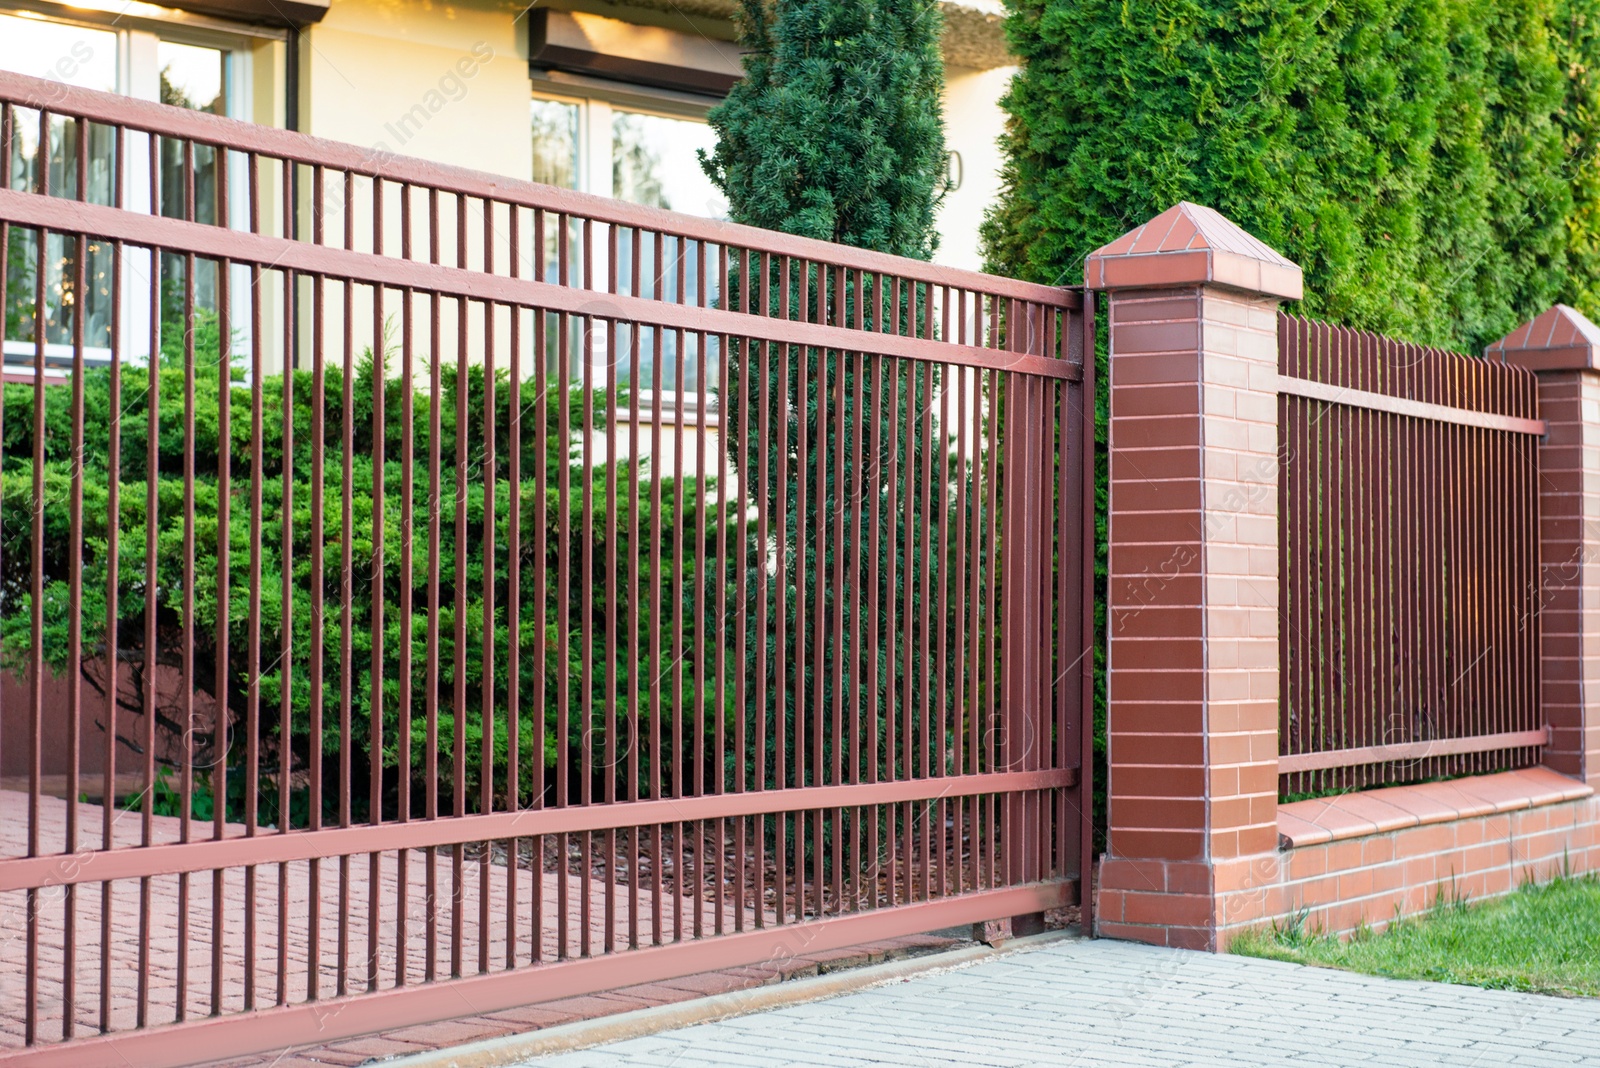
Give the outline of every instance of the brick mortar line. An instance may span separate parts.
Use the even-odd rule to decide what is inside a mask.
[[[621,1013],[592,1020],[572,1022],[534,1031],[502,1036],[385,1061],[384,1068],[488,1068],[629,1039],[852,993],[912,976],[964,968],[1065,940],[1078,940],[1080,936],[1067,932],[1049,932],[1008,940],[1000,945],[965,947],[816,976]]]

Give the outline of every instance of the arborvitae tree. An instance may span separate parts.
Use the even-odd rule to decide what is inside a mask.
[[[1567,269],[1561,299],[1592,314],[1600,313],[1600,13],[1591,0],[1557,0],[1551,27],[1558,69],[1564,77],[1564,97],[1556,116],[1565,143],[1562,173],[1568,181],[1573,203],[1566,221]]]
[[[1595,51],[1592,30],[1574,2],[1559,16],[1550,0],[1481,5],[1415,0],[1261,3],[1173,0],[1138,5],[1052,0],[1012,0],[1007,33],[1023,67],[1008,96],[1006,188],[984,231],[992,267],[1039,281],[1076,282],[1084,255],[1181,199],[1210,204],[1293,259],[1306,270],[1306,313],[1473,353],[1572,289],[1568,248],[1576,247],[1574,197],[1596,212],[1593,169],[1571,166],[1594,129],[1588,110],[1595,89],[1561,62],[1579,66]]]
[[[939,45],[942,20],[936,0],[776,0],[741,0],[741,47],[745,53],[745,77],[708,116],[720,142],[703,166],[727,196],[733,221],[926,260],[935,250],[934,216],[946,167],[940,97],[944,72]]]
[[[768,648],[766,678],[750,680],[765,704],[769,740],[786,733],[805,764],[805,782],[832,781],[867,750],[864,743],[845,759],[835,719],[842,705],[866,711],[869,693],[904,702],[901,731],[927,730],[924,708],[946,708],[929,692],[944,675],[926,663],[927,631],[942,625],[920,609],[918,582],[929,574],[935,592],[948,576],[934,574],[946,496],[917,489],[923,459],[946,431],[925,415],[944,378],[929,366],[827,349],[729,344],[725,428],[741,481],[764,499],[772,517],[789,531],[785,559],[748,574],[750,587],[766,586],[771,610],[748,637]],[[941,103],[940,13],[937,0],[744,0],[740,9],[746,77],[709,116],[720,142],[702,164],[727,197],[736,222],[921,259],[931,258],[936,246],[935,216],[946,170]],[[886,288],[871,274],[839,286],[836,272],[774,268],[763,280],[758,265],[733,263],[723,291],[723,304],[780,315],[780,292],[787,283],[789,316],[909,334],[921,330],[922,287]],[[880,605],[910,606],[891,635],[886,618],[872,634],[864,609],[874,593]],[[912,515],[884,504],[914,498]],[[744,411],[749,411],[749,437],[738,436]],[[776,629],[778,604],[784,604],[784,630]]]

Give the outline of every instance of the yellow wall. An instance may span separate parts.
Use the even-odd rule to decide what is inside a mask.
[[[326,19],[308,30],[303,48],[302,128],[316,135],[518,178],[531,172],[527,24],[516,6],[485,0],[474,3],[418,3],[413,0],[334,0]],[[963,184],[948,195],[939,216],[941,235],[939,262],[969,268],[981,267],[978,227],[998,191],[1000,155],[996,140],[1004,121],[998,103],[1015,68],[980,70],[950,67],[945,94],[948,145],[962,156]]]
[[[319,136],[520,178],[532,171],[526,24],[513,10],[457,4],[416,3],[411,0],[336,0],[324,21],[309,29],[303,52],[306,74],[302,129]]]
[[[999,194],[1002,158],[998,142],[1005,116],[998,103],[1017,68],[1005,67],[980,71],[947,66],[944,99],[947,148],[961,155],[962,179],[960,187],[947,193],[939,214],[940,247],[936,255],[937,262],[969,269],[980,269],[982,265],[978,231],[986,211]]]

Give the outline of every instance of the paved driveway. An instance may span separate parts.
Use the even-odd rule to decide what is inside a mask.
[[[547,1068],[627,1064],[644,1066],[755,1065],[1008,1065],[1117,1066],[1249,1065],[1394,1066],[1439,1065],[1470,1068],[1600,1065],[1600,1000],[1577,1000],[1381,978],[1246,958],[1161,949],[1109,941],[1058,943],[961,968],[911,978],[826,1000],[710,1023],[529,1062]]]

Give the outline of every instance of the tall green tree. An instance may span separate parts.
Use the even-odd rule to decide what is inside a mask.
[[[719,143],[702,165],[730,200],[730,217],[737,222],[922,259],[931,258],[936,246],[934,219],[946,168],[940,97],[944,71],[938,43],[943,22],[935,0],[741,0],[741,47],[745,53],[745,77],[708,116]]]
[[[934,635],[947,621],[930,617],[923,604],[954,577],[939,571],[939,547],[954,514],[946,496],[917,482],[952,432],[930,417],[928,400],[944,388],[943,372],[926,365],[818,348],[741,345],[729,344],[724,426],[739,475],[788,533],[779,563],[746,576],[752,596],[766,596],[772,613],[753,624],[749,639],[765,649],[766,677],[751,680],[762,699],[768,738],[793,737],[807,782],[834,781],[867,753],[865,743],[846,754],[837,724],[843,708],[902,706],[898,730],[928,737],[956,680],[932,663],[944,646]],[[745,0],[740,7],[745,77],[709,116],[720,140],[702,166],[728,198],[733,221],[923,260],[936,249],[935,217],[946,172],[942,111],[941,14],[935,0]],[[925,304],[922,286],[887,286],[881,276],[865,275],[842,284],[836,272],[811,266],[786,273],[776,261],[764,279],[755,264],[732,264],[722,297],[725,307],[749,306],[766,315],[855,325],[869,331],[920,332]],[[874,633],[866,605],[889,605]],[[739,435],[747,412],[750,434]]]
[[[1156,1],[1138,5],[1052,0],[1009,0],[1008,36],[1023,65],[1007,98],[1005,190],[984,231],[991,267],[1032,279],[1074,283],[1086,254],[1182,198],[1212,205],[1299,263],[1307,273],[1304,311],[1351,325],[1474,352],[1572,289],[1575,201],[1593,204],[1591,168],[1574,165],[1591,134],[1593,89],[1562,65],[1583,62],[1595,49],[1583,5],[1540,0],[1481,5],[1425,0]]]
[[[1558,0],[1551,30],[1558,67],[1564,78],[1564,96],[1556,116],[1563,138],[1565,155],[1562,170],[1569,183],[1573,202],[1566,224],[1568,270],[1563,290],[1563,300],[1592,314],[1600,313],[1600,11],[1591,0]]]

